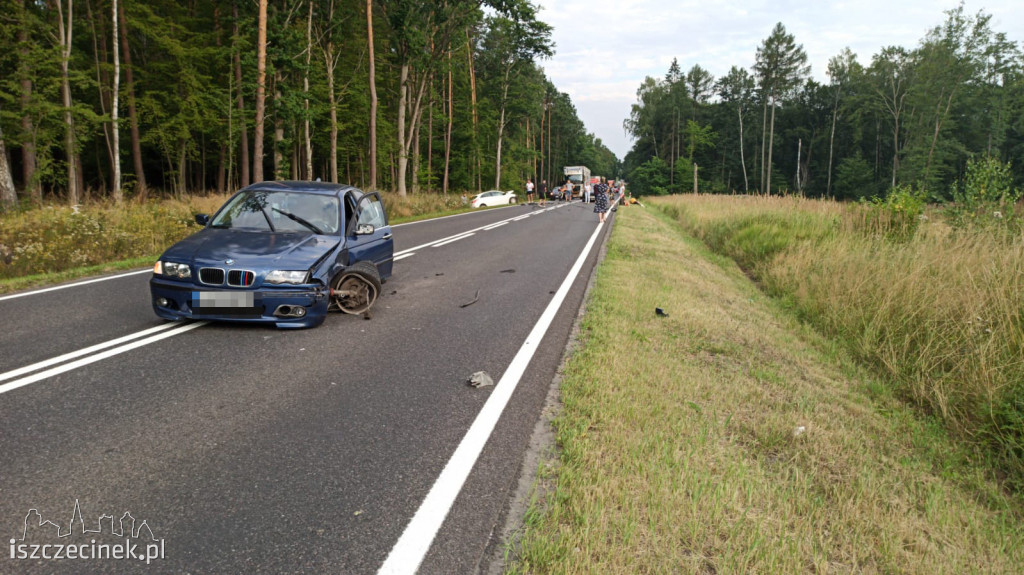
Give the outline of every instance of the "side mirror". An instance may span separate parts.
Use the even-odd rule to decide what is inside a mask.
[[[195,219],[196,223],[204,227],[208,225],[210,220],[210,215],[206,214],[196,214]]]
[[[359,224],[356,229],[356,235],[369,235],[374,233],[375,229],[373,225],[369,224]]]

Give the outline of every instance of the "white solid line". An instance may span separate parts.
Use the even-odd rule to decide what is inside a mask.
[[[427,247],[433,246],[440,242],[455,238],[467,234],[483,230],[496,224],[492,223],[463,232],[458,233],[438,240],[434,240],[417,246],[396,252],[393,257],[396,258],[405,254],[411,252]],[[509,219],[499,221],[498,223],[514,221],[517,218],[507,218]],[[556,206],[548,209],[555,209],[560,206]],[[548,210],[539,210],[537,213]],[[455,216],[446,216],[450,218]]]
[[[416,254],[413,252],[408,252],[398,256],[394,257],[392,261],[396,261],[410,257]]]
[[[448,239],[442,242],[434,244],[432,247],[440,247],[475,235],[475,232],[471,232],[452,238]]]
[[[0,381],[2,381],[18,376],[35,371],[85,355],[104,349],[118,345],[122,343],[173,327],[181,324],[176,324],[168,322],[155,327],[144,330],[105,342],[62,355],[30,365],[0,374]]]
[[[484,231],[488,231],[508,224],[510,222],[506,221],[503,221],[484,228],[483,227]]]
[[[75,361],[4,384],[0,386],[0,395],[26,385],[111,357],[197,328],[207,324],[207,320],[178,326],[174,329],[140,340],[91,356]]]
[[[527,214],[514,218],[513,218],[509,221],[519,221],[526,218],[530,217],[531,214]]]
[[[145,269],[127,273],[110,276],[69,284],[63,285],[32,291],[10,295],[0,297],[0,301],[6,300],[58,290],[80,286],[93,283],[115,279],[149,272],[152,273],[152,268]]]
[[[391,227],[397,227],[411,225],[420,223],[429,222],[445,219],[480,213],[480,211],[468,211],[462,213],[420,220],[391,225]],[[492,208],[492,210],[513,207],[517,206],[519,204],[509,204],[509,205]]]
[[[425,556],[471,471],[539,345],[586,260],[604,225],[600,223],[549,304],[519,350],[426,497],[378,572],[379,575],[414,574]]]

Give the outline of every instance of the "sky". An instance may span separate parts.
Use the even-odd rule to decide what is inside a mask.
[[[587,130],[595,134],[621,161],[634,143],[621,127],[636,99],[636,91],[646,76],[664,78],[673,58],[677,58],[684,74],[696,63],[719,78],[734,65],[752,69],[757,48],[779,21],[807,53],[813,79],[825,84],[828,60],[849,46],[862,64],[869,64],[872,56],[888,45],[915,48],[928,31],[946,21],[945,11],[959,6],[960,0],[773,0],[532,0],[540,7],[538,18],[554,27],[555,56],[540,63],[558,90],[569,94]],[[989,26],[995,32],[1004,32],[1011,41],[1024,42],[1024,0],[964,0],[965,13],[973,15],[982,10],[993,17]]]

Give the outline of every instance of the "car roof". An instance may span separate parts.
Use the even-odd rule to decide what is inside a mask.
[[[357,200],[365,193],[351,185],[325,182],[297,181],[265,181],[250,185],[239,191],[252,191],[256,190],[269,191],[285,191],[329,195],[342,195],[347,192],[352,192]]]

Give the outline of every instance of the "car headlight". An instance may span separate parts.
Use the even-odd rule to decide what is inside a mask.
[[[278,270],[274,270],[267,274],[264,282],[272,284],[307,284],[308,272],[304,270],[300,271]]]
[[[191,271],[189,265],[173,262],[157,261],[154,267],[154,273],[158,275],[163,275],[180,279],[186,279],[191,278]]]

